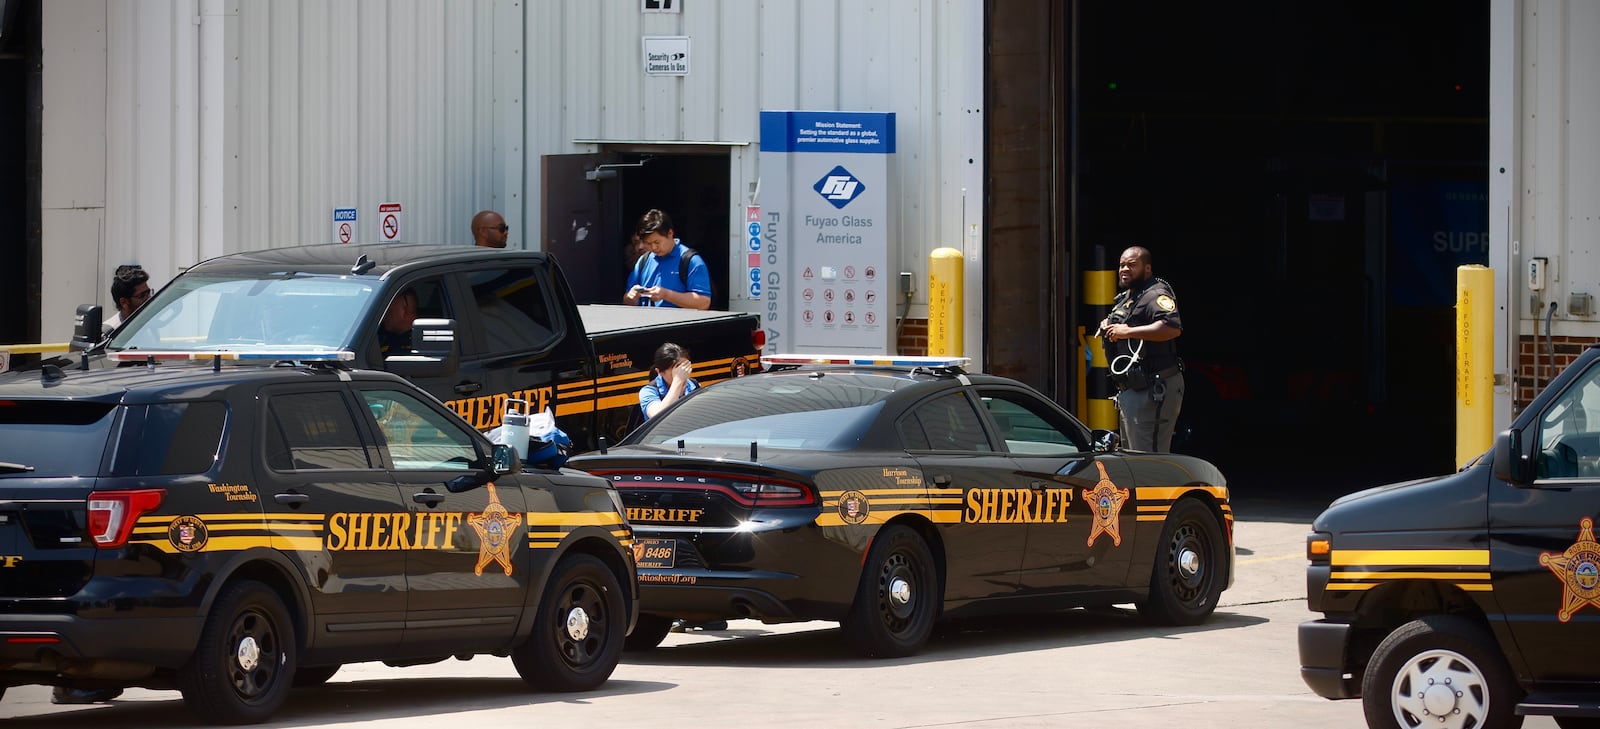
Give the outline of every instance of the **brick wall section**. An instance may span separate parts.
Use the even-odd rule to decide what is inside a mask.
[[[907,319],[901,329],[897,344],[897,354],[907,356],[922,356],[927,354],[928,344],[927,319]]]
[[[1519,338],[1519,356],[1517,378],[1519,384],[1515,399],[1515,409],[1519,411],[1535,397],[1540,386],[1547,383],[1558,375],[1590,346],[1600,341],[1594,337],[1552,336],[1550,342],[1554,352],[1553,362],[1546,344],[1546,338],[1542,336],[1523,336]],[[1539,365],[1535,374],[1535,346]]]

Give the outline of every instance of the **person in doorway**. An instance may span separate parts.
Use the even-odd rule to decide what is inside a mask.
[[[417,314],[417,296],[415,291],[408,289],[403,291],[392,301],[381,320],[378,335],[380,353],[384,356],[410,353],[412,349],[412,330]]]
[[[491,210],[484,210],[477,213],[472,219],[471,226],[475,245],[480,247],[503,248],[507,247],[509,227],[499,213]]]
[[[110,288],[113,301],[117,311],[103,321],[102,328],[102,336],[107,336],[125,321],[152,296],[152,290],[148,283],[149,277],[139,264],[118,266],[115,270]]]
[[[632,269],[623,300],[625,304],[705,310],[710,308],[712,297],[711,279],[703,257],[676,239],[671,218],[663,210],[651,209],[641,216],[635,231],[648,251]]]
[[[1118,282],[1122,290],[1114,300],[1111,314],[1101,324],[1099,333],[1108,344],[1111,375],[1118,391],[1116,395],[1125,442],[1131,449],[1170,452],[1175,423],[1181,409],[1185,390],[1182,362],[1177,353],[1176,340],[1182,333],[1182,325],[1174,291],[1169,283],[1153,275],[1150,251],[1140,245],[1126,248],[1119,259]]]
[[[659,346],[652,357],[653,370],[656,374],[652,381],[639,391],[640,407],[645,419],[652,418],[667,407],[700,388],[699,384],[691,377],[693,366],[687,350],[679,345],[668,342]]]

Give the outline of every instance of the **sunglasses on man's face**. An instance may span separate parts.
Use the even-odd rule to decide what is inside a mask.
[[[502,224],[497,226],[480,226],[485,229],[497,231],[503,233],[507,232],[509,230],[509,226],[506,224]]]
[[[130,298],[134,303],[142,303],[148,299],[153,295],[153,291],[148,289],[143,291],[134,293]]]

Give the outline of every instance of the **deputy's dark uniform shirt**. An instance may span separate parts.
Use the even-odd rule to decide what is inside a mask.
[[[1152,277],[1141,286],[1122,291],[1115,298],[1109,320],[1112,324],[1122,323],[1135,328],[1161,320],[1180,331],[1182,327],[1175,296],[1169,283],[1159,278]],[[1111,357],[1130,354],[1135,346],[1142,344],[1140,364],[1147,374],[1161,373],[1177,365],[1179,361],[1175,340],[1159,341],[1124,339],[1112,343],[1113,351],[1107,354]]]

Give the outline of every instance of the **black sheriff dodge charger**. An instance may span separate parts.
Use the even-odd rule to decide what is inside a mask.
[[[940,616],[1136,603],[1143,615],[1160,624],[1195,624],[1209,617],[1233,575],[1232,513],[1225,478],[1211,463],[1192,457],[1119,450],[1114,434],[1090,429],[1032,388],[1010,379],[964,372],[965,359],[801,355],[763,357],[764,373],[704,387],[649,421],[610,451],[574,458],[570,465],[607,478],[618,488],[637,537],[641,615],[627,647],[644,650],[660,644],[676,618],[694,622],[733,618],[841,621],[845,640],[867,656],[894,657],[918,652]]]

